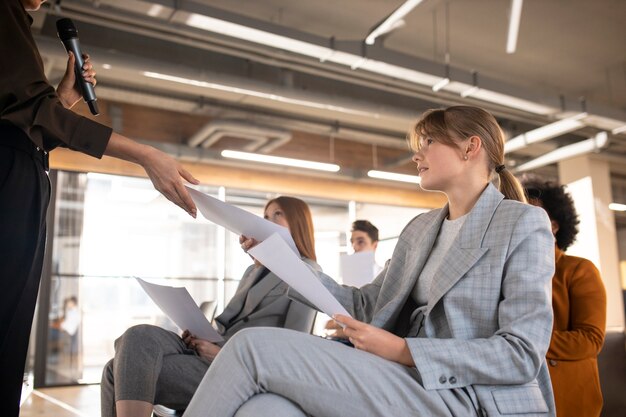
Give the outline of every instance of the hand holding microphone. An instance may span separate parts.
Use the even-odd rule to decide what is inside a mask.
[[[78,38],[77,31],[70,18],[59,19],[56,23],[58,35],[62,42],[67,52],[71,52],[69,61],[71,64],[73,55],[74,64],[75,82],[79,88],[78,93],[83,97],[85,102],[87,103],[92,114],[97,115],[99,114],[96,95],[94,90],[95,80],[95,71],[90,67],[88,55],[82,54]],[[74,90],[74,85],[70,77],[67,71],[58,89],[59,95],[71,95]],[[76,100],[71,96],[67,101],[70,107]],[[83,75],[84,70],[88,72]]]

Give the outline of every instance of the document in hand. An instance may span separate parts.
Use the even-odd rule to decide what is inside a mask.
[[[163,312],[182,330],[186,329],[199,338],[213,342],[217,342],[224,341],[222,337],[211,325],[188,292],[185,287],[172,287],[149,283],[139,278],[135,278],[144,290]]]
[[[298,250],[288,229],[230,204],[221,201],[215,198],[194,189],[187,187],[190,194],[197,206],[199,210],[206,219],[224,227],[234,233],[255,239],[260,242],[265,240],[274,233],[278,233],[295,254],[299,254]]]
[[[365,251],[356,253],[350,255],[342,254],[340,258],[340,270],[343,284],[359,288],[371,282],[375,276],[375,255],[373,251]]]
[[[272,234],[270,237],[248,251],[251,255],[257,259],[266,267],[304,297],[312,304],[327,315],[340,314],[351,316],[345,309],[323,284],[319,280],[302,260],[291,251],[283,239],[277,234]]]

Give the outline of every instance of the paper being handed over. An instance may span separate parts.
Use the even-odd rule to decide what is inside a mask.
[[[332,294],[319,280],[302,260],[291,251],[283,239],[277,234],[273,234],[259,244],[249,250],[248,253],[258,260],[266,267],[304,297],[312,304],[327,315],[342,314],[350,317],[351,316]]]
[[[221,201],[197,190],[186,187],[199,210],[206,219],[224,227],[234,233],[261,241],[265,240],[274,233],[278,233],[281,237],[295,254],[299,253],[291,235],[288,229],[230,204]]]
[[[172,287],[149,283],[139,278],[136,278],[139,283],[144,290],[163,312],[182,330],[187,329],[192,334],[201,339],[207,340],[213,343],[223,341],[223,337],[214,329],[188,292],[185,287]]]

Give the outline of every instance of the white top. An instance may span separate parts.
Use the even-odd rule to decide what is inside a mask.
[[[444,258],[459,232],[467,217],[467,214],[454,220],[445,219],[441,226],[436,240],[424,267],[419,276],[416,284],[412,292],[413,299],[419,307],[427,305],[431,286],[437,272]]]

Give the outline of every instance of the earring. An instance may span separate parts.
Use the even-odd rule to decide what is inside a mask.
[[[464,157],[464,160],[468,160],[468,156],[466,154]]]

